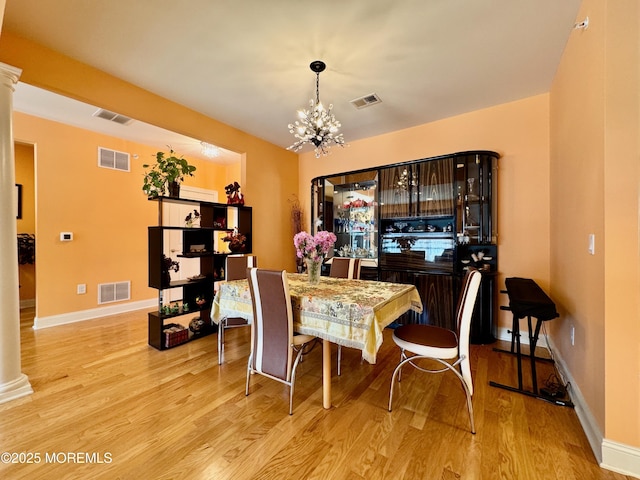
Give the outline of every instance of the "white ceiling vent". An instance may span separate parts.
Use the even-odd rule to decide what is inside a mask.
[[[93,115],[93,116],[114,122],[123,125],[127,125],[129,124],[134,120],[129,117],[122,115],[103,109],[98,109]]]
[[[380,103],[382,102],[380,98],[377,94],[373,93],[350,101],[352,105],[359,109],[363,108]]]
[[[98,284],[98,304],[102,304],[128,300],[130,299],[130,281],[125,281],[121,282]]]
[[[112,169],[129,172],[130,170],[130,154],[125,152],[120,152],[102,147],[98,147],[98,163],[99,167]]]

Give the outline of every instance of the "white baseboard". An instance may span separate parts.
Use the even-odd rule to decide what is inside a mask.
[[[579,387],[558,350],[554,347],[553,342],[549,339],[550,345],[554,353],[555,364],[564,384],[570,383],[571,387],[568,392],[575,407],[575,411],[598,463],[603,468],[626,475],[640,478],[640,448],[632,447],[605,439],[581,392]]]
[[[44,317],[35,317],[33,329],[39,329],[46,328],[98,318],[133,311],[157,307],[157,298],[152,299],[138,301],[129,302],[97,308]]]
[[[602,460],[600,464],[601,467],[626,475],[640,478],[640,449],[615,442],[605,439],[602,444]]]

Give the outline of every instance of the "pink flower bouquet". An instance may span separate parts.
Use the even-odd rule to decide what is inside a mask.
[[[297,257],[314,261],[321,261],[329,253],[336,241],[336,237],[332,232],[320,231],[314,236],[311,235],[307,232],[303,231],[294,236],[294,245],[296,249]]]

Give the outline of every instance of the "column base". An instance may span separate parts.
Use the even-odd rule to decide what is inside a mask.
[[[18,398],[32,394],[33,390],[27,377],[25,374],[21,374],[16,380],[0,385],[0,404],[5,403]]]

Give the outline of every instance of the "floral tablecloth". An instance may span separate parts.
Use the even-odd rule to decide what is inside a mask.
[[[300,333],[313,335],[341,345],[362,350],[363,358],[370,363],[375,363],[377,351],[382,343],[384,328],[410,309],[422,313],[422,303],[415,286],[411,285],[382,282],[321,277],[319,285],[308,284],[306,275],[287,274],[294,316],[294,330]],[[253,315],[250,293],[246,279],[228,282],[222,282],[213,302],[212,319],[216,323],[224,316],[242,317],[251,320]]]

